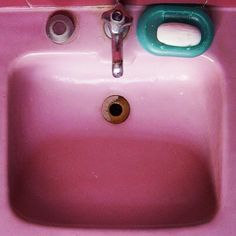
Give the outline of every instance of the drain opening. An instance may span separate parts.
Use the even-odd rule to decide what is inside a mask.
[[[115,103],[111,105],[109,109],[109,111],[112,116],[120,116],[122,114],[123,110],[122,106],[119,104]]]
[[[130,111],[130,106],[128,102],[124,97],[118,95],[114,95],[105,99],[102,106],[102,114],[105,120],[111,123],[115,124],[119,124],[123,122],[129,117]]]

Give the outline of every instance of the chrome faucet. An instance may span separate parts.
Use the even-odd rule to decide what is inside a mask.
[[[128,33],[133,20],[132,16],[130,16],[124,7],[120,2],[121,1],[116,1],[116,5],[113,9],[103,13],[102,18],[104,21],[104,30],[106,34],[110,39],[111,37],[112,45],[112,73],[115,78],[119,78],[123,76],[123,40],[127,35]]]

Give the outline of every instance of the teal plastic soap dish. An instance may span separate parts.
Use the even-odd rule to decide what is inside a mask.
[[[153,54],[160,56],[190,57],[194,57],[198,56],[202,54],[210,47],[214,37],[214,29],[212,21],[208,15],[198,6],[168,5],[156,5],[148,8],[144,12],[139,19],[138,23],[137,34],[139,40],[144,49]],[[172,22],[189,24],[196,27],[200,30],[201,34],[201,39],[200,43],[194,46],[182,47],[168,45],[161,42],[157,39],[157,30],[159,26],[165,23],[170,23]]]

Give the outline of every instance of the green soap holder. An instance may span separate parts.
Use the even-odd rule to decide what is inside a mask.
[[[198,56],[202,54],[210,47],[214,37],[214,29],[213,24],[210,18],[201,8],[197,6],[169,5],[156,5],[148,8],[144,12],[139,19],[138,23],[137,34],[139,41],[145,50],[153,54],[160,56],[189,57],[194,57]],[[200,30],[201,34],[201,41],[198,45],[187,47],[180,47],[167,45],[160,42],[157,38],[157,30],[160,25],[164,23],[168,23],[173,22],[184,23],[192,25],[196,27]]]

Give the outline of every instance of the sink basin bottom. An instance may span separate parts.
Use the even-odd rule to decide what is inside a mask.
[[[26,154],[25,159],[24,171],[15,175],[12,187],[11,201],[17,212],[26,216],[28,220],[38,221],[38,223],[45,223],[49,222],[57,224],[111,226],[157,226],[192,224],[208,220],[214,215],[216,208],[216,202],[214,189],[207,165],[201,160],[204,160],[203,154],[192,151],[189,147],[176,143],[164,143],[153,140],[141,140],[123,139],[95,138],[91,137],[84,139],[53,139],[41,144],[32,153]]]

